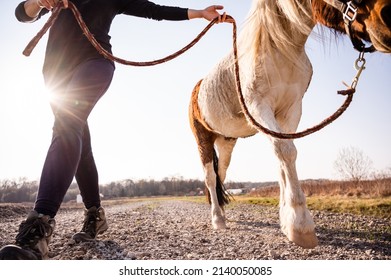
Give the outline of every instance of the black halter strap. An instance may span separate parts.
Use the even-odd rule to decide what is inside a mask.
[[[348,36],[349,36],[354,48],[360,52],[374,52],[375,48],[372,45],[368,47],[362,42],[362,40],[354,36],[352,30],[352,23],[356,20],[358,7],[362,2],[364,0],[352,0],[346,3],[338,0],[323,0],[323,1],[337,9],[342,13],[345,25],[345,29]]]

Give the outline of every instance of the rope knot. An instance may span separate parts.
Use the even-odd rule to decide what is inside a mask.
[[[227,13],[225,11],[223,14],[218,16],[215,20],[216,23],[234,23],[235,21],[233,17],[229,15],[225,14]]]
[[[336,92],[339,94],[345,96],[349,95],[353,95],[354,94],[356,90],[353,88],[349,88],[345,90],[340,90]]]

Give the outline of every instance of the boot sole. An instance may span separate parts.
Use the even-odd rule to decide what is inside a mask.
[[[36,260],[41,259],[38,256],[31,251],[20,247],[15,245],[7,245],[0,249],[0,260]]]

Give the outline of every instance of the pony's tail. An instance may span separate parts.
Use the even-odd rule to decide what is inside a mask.
[[[219,176],[218,171],[218,157],[215,149],[213,149],[213,165],[216,176],[216,191],[219,204],[220,207],[224,207],[222,206],[229,204],[229,202],[234,198],[227,191]],[[210,193],[207,187],[205,187],[205,193],[207,194],[207,198],[210,205],[211,204],[211,200]]]

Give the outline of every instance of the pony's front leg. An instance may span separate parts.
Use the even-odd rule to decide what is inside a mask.
[[[315,228],[313,220],[306,206],[306,200],[299,183],[296,168],[296,164],[297,150],[292,140],[284,140],[270,137],[275,153],[280,163],[280,178],[279,182],[280,188],[280,223],[282,232],[287,236],[289,240],[304,248],[313,248],[318,245],[318,241],[315,232]],[[291,106],[292,112],[288,112],[290,117],[282,120],[277,120],[272,109],[266,105],[258,107],[258,110],[253,112],[265,127],[277,132],[282,130],[287,132],[294,131],[299,121],[301,109],[299,102],[295,106]]]
[[[274,146],[275,152],[280,161],[280,212],[280,222],[282,232],[287,236],[289,240],[304,248],[313,248],[317,246],[318,242],[315,232],[315,226],[310,213],[306,206],[306,199],[299,183],[296,170],[295,164],[297,152],[292,140],[285,140],[273,139],[272,142]]]

